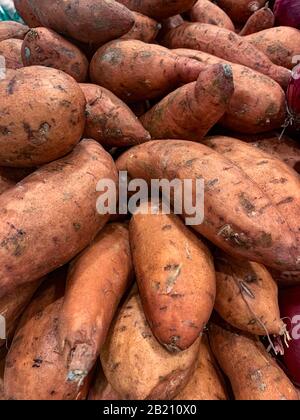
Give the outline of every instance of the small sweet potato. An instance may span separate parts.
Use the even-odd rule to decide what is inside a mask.
[[[80,86],[85,96],[87,104],[86,109],[86,116],[85,137],[94,139],[106,147],[121,147],[139,144],[151,139],[151,136],[127,105],[116,96],[105,88],[91,84],[81,84]]]
[[[145,317],[139,295],[135,290],[124,304],[111,327],[109,336],[101,353],[101,360],[105,376],[113,388],[123,399],[138,400],[164,400],[174,398],[185,386],[193,373],[199,349],[200,339],[195,342],[189,349],[178,353],[171,353],[159,344],[153,335]]]
[[[3,56],[5,59],[5,64],[7,68],[12,69],[19,69],[23,67],[23,64],[21,52],[23,41],[19,39],[7,39],[0,42],[0,56]]]
[[[215,275],[212,258],[206,246],[188,230],[176,215],[150,214],[151,206],[146,203],[146,214],[135,214],[132,218],[130,224],[130,239],[137,281],[145,314],[153,333],[160,343],[170,352],[176,352],[184,350],[190,347],[200,335],[209,319],[213,309],[215,298]],[[149,260],[148,255],[152,255]]]
[[[104,400],[108,401],[121,400],[121,398],[119,394],[115,391],[107,380],[104,374],[103,370],[101,366],[100,365],[95,374],[94,379],[91,385],[88,396],[88,400]],[[1,395],[0,393],[0,397],[1,399]]]
[[[30,0],[14,0],[14,4],[19,14],[27,25],[31,28],[41,26],[41,24],[33,10],[33,7]]]
[[[198,23],[184,23],[178,27],[169,31],[163,40],[163,45],[170,48],[188,48],[202,51],[251,68],[270,77],[279,83],[281,86],[286,87],[290,79],[291,73],[288,69],[274,64],[266,55],[251,44],[246,37],[242,37],[227,29],[213,25]]]
[[[266,55],[272,62],[278,66],[282,66],[291,69],[296,65],[295,58],[300,55],[300,32],[298,29],[290,27],[283,27],[281,26],[263,30],[248,36],[244,38],[255,47]]]
[[[142,0],[144,1],[136,0],[116,0],[121,3],[131,10],[138,12],[151,17],[158,20],[164,19],[181,13],[189,10],[194,4],[196,0]]]
[[[217,0],[218,6],[222,8],[231,18],[234,22],[241,23],[245,23],[250,16],[266,4],[267,0]]]
[[[6,191],[0,195],[0,230],[1,234],[0,253],[0,298],[17,286],[37,279],[69,261],[90,243],[109,219],[109,215],[101,215],[97,213],[96,204],[98,194],[96,190],[97,182],[103,178],[109,178],[116,183],[117,175],[114,163],[110,155],[96,142],[92,140],[82,140],[72,153],[63,158],[42,167],[12,188]]]
[[[233,23],[229,17],[218,5],[214,3],[209,0],[197,0],[196,4],[193,7],[190,12],[190,20],[193,22],[205,23],[215,25],[232,31],[236,31]]]
[[[71,76],[78,82],[84,82],[87,76],[89,63],[84,54],[73,44],[55,32],[49,29],[38,27],[40,28],[31,29],[25,37],[22,47],[22,59],[25,66],[39,65],[58,69],[63,71]]]
[[[249,18],[246,23],[242,30],[241,30],[239,34],[240,36],[244,36],[252,34],[274,27],[275,23],[275,17],[272,11],[268,6],[267,2],[266,6],[253,13]]]
[[[266,350],[261,342],[252,336],[245,335],[236,331],[232,332],[220,327],[215,324],[211,324],[209,336],[212,349],[215,356],[221,368],[230,380],[236,400],[298,400],[297,392],[295,388],[283,371],[279,367],[276,362]]]
[[[227,400],[228,398],[224,380],[210,348],[207,336],[203,335],[201,339],[197,363],[196,368],[190,380],[186,386],[173,400],[201,400],[199,401],[208,400]]]
[[[29,29],[29,27],[20,23],[13,21],[1,21],[0,24],[0,42],[7,39],[24,39],[25,36]]]
[[[139,13],[133,12],[135,20],[134,26],[132,28],[128,33],[122,36],[122,39],[134,39],[142,41],[148,43],[154,42],[156,37],[158,33],[161,28],[161,24],[149,17]]]
[[[230,66],[226,64],[216,64],[209,67],[200,73],[197,82],[193,82],[185,85],[172,92],[140,118],[143,125],[150,133],[153,139],[185,139],[193,141],[200,141],[208,132],[220,119],[224,114],[228,106],[234,91],[234,87],[232,70]]]
[[[178,56],[162,46],[144,43],[137,40],[116,40],[105,45],[97,51],[92,60],[90,66],[90,77],[93,82],[108,89],[126,102],[134,102],[159,97],[173,90],[181,84],[196,81],[203,66],[198,62],[188,58]]]
[[[80,375],[82,379],[88,375],[99,355],[118,305],[132,278],[133,270],[130,250],[128,229],[123,224],[110,224],[105,227],[95,240],[72,264],[69,272],[65,296],[59,322],[59,342],[68,372],[68,377],[71,382],[74,378],[78,379]]]

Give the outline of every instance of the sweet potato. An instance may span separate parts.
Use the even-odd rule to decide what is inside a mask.
[[[57,281],[54,274],[53,279],[44,286],[33,300],[23,315],[5,363],[4,385],[5,393],[9,399],[20,400],[67,400],[84,399],[87,393],[86,384],[75,382],[67,381],[67,371],[65,367],[63,358],[59,352],[57,330],[59,315],[63,300],[64,282],[59,274]]]
[[[203,224],[191,226],[215,244],[232,255],[265,264],[281,270],[296,270],[299,266],[299,253],[295,253],[295,237],[285,219],[278,210],[276,205],[257,183],[252,180],[243,170],[228,157],[222,155],[202,144],[185,141],[168,140],[162,141],[157,140],[142,144],[131,149],[120,157],[117,164],[120,170],[127,170],[130,178],[142,178],[148,182],[152,179],[190,179],[194,182],[198,177],[205,180],[205,198],[204,202],[205,218]],[[195,200],[195,183],[192,193]],[[254,168],[258,167],[251,162]]]
[[[21,54],[21,50],[23,42],[22,40],[18,39],[7,39],[0,42],[0,56],[3,56],[5,59],[5,64],[7,68],[12,69],[19,69],[23,67],[23,63]]]
[[[27,25],[31,28],[41,26],[40,22],[37,17],[33,11],[33,7],[30,0],[14,0],[14,4],[19,14]]]
[[[159,97],[173,90],[181,84],[196,81],[203,66],[199,63],[192,59],[177,56],[167,49],[158,45],[151,44],[147,44],[137,40],[118,40],[110,42],[97,51],[92,60],[90,66],[90,77],[93,82],[110,90],[120,98],[126,102],[134,102]]]
[[[133,12],[135,20],[134,26],[132,28],[128,33],[122,36],[122,39],[134,39],[142,41],[148,43],[153,43],[158,33],[161,28],[161,24],[147,16],[136,12]]]
[[[103,87],[91,84],[80,84],[87,102],[86,111],[86,117],[85,136],[89,138],[93,138],[104,146],[109,147],[123,147],[142,143],[151,139],[149,132],[145,130],[140,122],[127,105],[112,93]]]
[[[188,230],[176,215],[150,214],[150,204],[148,214],[135,214],[132,218],[130,224],[130,238],[137,281],[145,314],[153,333],[159,342],[170,352],[176,352],[184,350],[190,347],[200,335],[209,319],[213,309],[216,289],[214,268],[212,258],[206,246]],[[150,260],[147,255],[151,255]]]
[[[297,64],[296,57],[300,55],[300,33],[298,29],[290,27],[276,27],[267,29],[247,36],[245,39],[255,47],[266,55],[272,62],[278,66],[282,66],[291,69]]]
[[[85,378],[91,370],[105,341],[111,323],[119,303],[132,278],[132,266],[128,230],[123,224],[112,224],[106,226],[91,245],[73,262],[68,276],[66,292],[59,322],[59,342],[68,372],[69,381],[80,376]]]
[[[234,92],[226,111],[220,122],[223,126],[242,133],[259,133],[268,131],[276,128],[280,128],[284,122],[286,109],[284,92],[278,84],[270,78],[247,67],[227,61],[203,52],[186,49],[177,49],[173,51],[177,54],[198,60],[204,65],[211,65],[219,63],[225,63],[230,65],[233,71],[234,87]]]
[[[144,1],[136,0],[117,0],[118,2],[123,4],[131,10],[138,12],[151,17],[158,20],[164,19],[181,13],[189,10],[194,4],[196,0],[142,0]]]
[[[224,115],[233,94],[234,90],[233,76],[231,67],[226,64],[216,64],[209,67],[200,74],[197,81],[183,86],[171,93],[140,118],[143,125],[150,133],[152,138],[159,139],[171,138],[174,139],[185,139],[193,141],[200,141],[207,133],[220,119]]]
[[[248,18],[255,12],[265,5],[268,0],[217,0],[217,4],[230,16],[232,20],[238,23],[245,23]]]
[[[97,370],[92,384],[88,395],[88,400],[106,400],[108,401],[121,400],[121,398],[118,394],[112,387],[107,380],[104,374],[102,367],[100,366]]]
[[[215,308],[222,318],[231,325],[244,331],[257,335],[282,335],[285,331],[285,326],[283,322],[280,318],[280,313],[278,303],[278,290],[277,285],[267,270],[263,265],[248,261],[240,260],[231,257],[223,253],[218,253],[215,259],[217,286],[217,295],[215,304]]]
[[[251,336],[244,335],[241,333],[228,331],[223,328],[213,324],[210,327],[210,343],[213,351],[222,369],[229,379],[231,383],[236,400],[298,400],[298,395],[293,385],[285,374],[266,350],[260,341]]]
[[[54,68],[65,72],[74,78],[77,82],[84,82],[87,76],[89,63],[84,54],[73,44],[52,30],[45,28],[37,28],[29,30],[23,42],[22,49],[22,59],[25,66],[38,65]]]
[[[215,25],[232,31],[236,31],[233,23],[227,14],[219,7],[215,4],[209,0],[197,0],[196,4],[193,7],[190,12],[190,20],[193,22],[205,23]]]
[[[170,31],[163,39],[163,45],[170,48],[188,48],[203,51],[238,64],[244,65],[268,76],[275,80],[285,88],[288,84],[291,74],[288,69],[275,65],[266,55],[256,48],[248,41],[246,37],[242,37],[227,29],[218,27],[213,25],[198,23],[185,23]]]
[[[163,20],[161,23],[162,27],[158,35],[158,40],[162,39],[168,32],[168,31],[177,27],[181,25],[184,21],[183,17],[180,15],[176,15],[174,16],[173,16]]]
[[[29,27],[20,23],[13,21],[1,21],[0,24],[0,42],[7,39],[24,39],[25,36],[29,29]]]
[[[253,13],[249,18],[246,23],[242,30],[241,30],[239,34],[240,36],[244,36],[252,34],[271,28],[275,25],[275,17],[272,11],[268,6],[268,2],[266,6]]]
[[[228,398],[224,380],[218,367],[210,348],[208,340],[206,335],[202,335],[196,368],[190,380],[186,386],[174,399],[175,400],[227,400]]]
[[[96,186],[98,181],[103,178],[109,178],[116,182],[117,178],[116,170],[111,156],[105,152],[99,144],[92,140],[83,140],[72,153],[61,159],[44,166],[0,196],[0,211],[1,215],[0,228],[1,235],[0,252],[0,298],[19,285],[39,278],[56,268],[66,263],[88,245],[108,220],[109,215],[98,215],[96,208],[97,195]]]
[[[292,239],[292,245],[290,248],[290,255],[295,261],[296,265],[294,269],[300,269],[300,221],[299,217],[300,211],[300,179],[297,173],[280,160],[244,142],[228,137],[217,136],[206,140],[205,143],[221,154],[237,166],[250,178],[256,183],[263,193],[269,198],[271,203],[277,210],[278,217],[284,220],[290,236]],[[258,211],[251,201],[245,200],[245,205],[250,213]],[[278,260],[278,264],[285,264],[284,260]]]
[[[111,327],[109,336],[101,353],[101,360],[105,376],[115,391],[124,399],[150,400],[155,399],[160,400],[171,399],[181,391],[187,383],[194,369],[200,342],[199,338],[189,349],[178,353],[170,353],[160,345],[153,335],[145,317],[139,295],[135,290],[124,304]]]
[[[0,81],[0,95],[3,99],[0,105],[0,165],[22,167],[31,167],[52,161],[68,153],[79,141],[83,133],[85,122],[85,98],[78,84],[68,75],[58,70],[39,66],[33,66],[20,69],[9,78]]]

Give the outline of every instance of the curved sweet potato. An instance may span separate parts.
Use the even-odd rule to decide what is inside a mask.
[[[166,48],[153,44],[147,44],[137,40],[116,40],[105,45],[97,51],[92,60],[90,66],[90,75],[93,82],[108,89],[126,102],[134,102],[159,97],[173,90],[181,84],[196,81],[203,66],[199,63],[192,59],[177,56]]]
[[[161,28],[161,24],[147,16],[133,11],[133,13],[135,20],[134,26],[132,28],[128,33],[122,36],[122,39],[134,39],[142,41],[148,43],[154,42],[156,37],[158,33]]]
[[[275,25],[275,17],[272,11],[268,6],[268,2],[267,5],[264,7],[255,12],[250,16],[242,30],[241,30],[239,34],[240,36],[244,36],[252,34],[271,28]]]
[[[287,86],[292,72],[285,68],[275,65],[266,55],[256,48],[248,41],[246,37],[242,37],[229,30],[212,25],[199,23],[184,23],[178,27],[169,31],[163,40],[163,45],[170,48],[188,48],[202,51],[251,68],[270,77],[279,83],[283,87]]]
[[[232,20],[238,23],[245,23],[248,18],[255,12],[266,4],[267,0],[218,0],[218,5],[230,16]]]
[[[233,23],[229,17],[220,7],[209,0],[197,0],[196,4],[193,7],[190,12],[190,20],[193,22],[205,23],[215,25],[235,32],[235,28]]]
[[[49,29],[38,27],[40,28],[31,29],[26,35],[22,45],[22,59],[25,66],[38,65],[54,68],[61,70],[73,77],[77,82],[84,82],[87,76],[89,63],[84,54],[73,44],[55,32]]]
[[[185,141],[168,140],[162,141],[157,140],[142,144],[131,149],[120,157],[117,164],[120,170],[127,170],[130,178],[142,178],[148,182],[152,179],[190,179],[195,182],[198,177],[205,180],[205,218],[203,224],[192,226],[200,233],[221,248],[235,256],[262,263],[283,270],[296,270],[299,266],[299,252],[296,252],[295,235],[290,229],[289,225],[267,193],[254,181],[240,167],[227,157],[202,144]],[[192,192],[194,199],[195,193],[195,184]],[[252,167],[258,167],[251,162]]]
[[[102,367],[100,366],[97,370],[94,379],[93,383],[91,385],[88,396],[88,400],[106,400],[108,401],[121,400],[121,398],[119,394],[114,390],[107,380],[104,374]]]
[[[0,42],[7,39],[24,39],[25,36],[29,29],[29,27],[20,23],[13,21],[1,21],[0,24]]]
[[[81,84],[80,86],[83,91],[87,102],[86,111],[86,117],[85,136],[94,139],[104,146],[109,147],[121,147],[139,144],[151,139],[151,135],[143,126],[127,105],[112,93],[103,87],[91,84]]]
[[[210,342],[214,354],[222,369],[229,379],[231,383],[236,400],[298,400],[297,392],[293,385],[285,374],[280,368],[261,343],[253,337],[244,335],[241,333],[228,331],[212,323],[209,334]]]
[[[117,175],[114,163],[110,155],[106,153],[98,143],[92,140],[82,140],[72,153],[63,158],[42,167],[9,190],[0,195],[0,230],[1,234],[0,253],[0,298],[17,286],[37,279],[56,268],[68,262],[92,241],[98,232],[109,219],[109,215],[98,215],[96,208],[97,195],[96,188],[97,182],[103,178],[109,178],[116,182]]]
[[[14,4],[19,14],[27,25],[31,28],[37,27],[41,25],[37,17],[33,11],[33,8],[31,4],[30,0],[14,0]]]
[[[19,39],[7,39],[0,42],[0,56],[3,56],[5,59],[5,64],[7,68],[16,70],[22,68],[23,64],[21,52],[23,41]]]
[[[101,360],[105,376],[115,391],[124,399],[150,400],[155,399],[160,400],[171,399],[183,389],[193,372],[199,348],[200,340],[199,338],[189,349],[178,353],[170,353],[160,345],[153,335],[144,314],[139,296],[135,290],[124,304],[111,327],[109,336],[101,353]]]
[[[136,0],[116,0],[121,3],[131,10],[135,11],[159,20],[163,19],[179,14],[188,10],[193,6],[196,0],[142,0],[144,1]]]
[[[174,139],[185,139],[193,141],[200,141],[225,113],[234,91],[234,87],[232,70],[230,66],[226,64],[216,64],[209,67],[200,73],[197,82],[184,85],[171,93],[140,118],[143,125],[150,133],[152,138],[159,139],[171,138]]]

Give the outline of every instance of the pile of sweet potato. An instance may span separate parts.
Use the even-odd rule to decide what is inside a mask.
[[[6,338],[0,337],[0,399],[35,400],[229,400],[299,400],[299,394],[279,356],[294,337],[280,313],[277,291],[300,282],[300,148],[295,131],[282,132],[288,117],[285,92],[290,80],[295,56],[300,55],[300,30],[288,27],[278,27],[266,1],[234,0],[116,0],[15,0],[15,5],[25,24],[0,21],[0,332],[6,326]],[[98,182],[105,179],[118,187],[120,171],[126,171],[130,180],[145,180],[149,186],[153,180],[204,180],[204,220],[187,227],[187,214],[165,214],[163,204],[154,206],[150,196],[134,214],[100,214],[97,209]],[[192,187],[189,198],[195,203],[197,191]]]

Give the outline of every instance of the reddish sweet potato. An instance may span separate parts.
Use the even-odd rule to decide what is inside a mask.
[[[142,0],[144,1],[136,0],[117,0],[118,2],[123,4],[131,10],[135,11],[159,20],[163,19],[179,14],[188,10],[193,6],[196,0]]]
[[[114,390],[107,380],[104,374],[102,367],[100,366],[97,370],[92,384],[88,395],[88,400],[106,400],[108,401],[121,400],[121,398],[119,394]],[[0,387],[0,391],[1,393],[1,389]],[[1,395],[0,393],[0,397],[1,399]]]
[[[7,39],[24,39],[25,36],[29,29],[29,27],[20,23],[12,21],[1,21],[0,24],[0,42]]]
[[[239,35],[242,36],[250,35],[263,30],[271,28],[275,25],[275,17],[272,11],[268,6],[268,2],[267,5],[264,7],[255,12],[250,16],[242,30],[240,31]]]
[[[89,138],[93,138],[104,146],[109,147],[121,147],[139,144],[151,139],[149,132],[145,130],[137,117],[133,113],[128,106],[112,93],[103,87],[91,84],[80,84],[87,102],[86,111],[86,117],[85,136]]]
[[[207,133],[220,119],[225,113],[234,91],[233,76],[231,67],[226,64],[216,64],[209,67],[200,74],[197,81],[183,86],[171,93],[140,118],[143,125],[150,133],[153,139],[185,139],[193,141],[200,141]]]
[[[1,233],[0,260],[0,298],[20,284],[35,280],[70,260],[89,244],[108,220],[109,215],[98,215],[96,208],[97,195],[96,186],[98,181],[103,178],[109,178],[116,182],[117,178],[116,170],[111,156],[105,152],[99,144],[92,140],[82,140],[72,153],[61,159],[44,166],[9,190],[0,195],[0,210],[1,216],[0,229]]]
[[[142,41],[148,43],[153,43],[158,33],[161,28],[161,24],[147,16],[141,14],[133,11],[133,14],[135,19],[135,23],[131,30],[126,34],[122,36],[122,39],[134,39]]]
[[[235,30],[234,24],[226,13],[219,7],[215,4],[209,0],[197,0],[196,4],[193,7],[190,12],[190,20],[193,22],[205,23],[215,25],[233,31]]]
[[[27,34],[23,42],[22,49],[22,59],[25,66],[38,65],[55,68],[63,71],[70,75],[78,82],[84,82],[87,76],[88,68],[89,64],[87,59],[83,53],[73,44],[62,37],[52,30],[45,28],[36,28],[30,30]]]
[[[144,178],[148,183],[152,179],[189,179],[194,180],[201,177],[205,182],[205,218],[203,224],[192,226],[200,233],[221,248],[236,256],[255,261],[283,270],[298,270],[300,261],[299,254],[295,248],[295,234],[290,228],[284,216],[279,212],[278,208],[261,186],[254,181],[248,176],[247,172],[243,170],[228,157],[222,155],[202,144],[185,141],[168,140],[158,141],[149,142],[133,148],[123,154],[118,161],[118,169],[127,170],[130,178]],[[194,184],[193,194],[194,200],[196,192]],[[258,167],[251,162],[253,169]],[[287,166],[284,172],[289,172]],[[294,204],[290,203],[291,209]],[[292,175],[288,175],[292,180]]]
[[[246,336],[241,333],[228,331],[214,324],[210,325],[210,342],[213,351],[222,369],[229,379],[231,383],[236,400],[298,400],[298,396],[296,390],[286,375],[280,368],[261,343],[252,336]]]
[[[109,43],[98,50],[91,61],[90,68],[90,75],[93,82],[110,90],[123,100],[127,102],[132,102],[159,97],[173,90],[181,84],[196,81],[203,66],[199,63],[192,59],[177,56],[167,49],[158,45],[151,44],[147,44],[137,40],[117,40]]]
[[[275,80],[285,88],[288,84],[291,74],[288,69],[275,65],[266,55],[256,48],[248,41],[246,37],[241,37],[233,32],[213,25],[198,23],[185,23],[170,31],[163,39],[163,45],[170,48],[188,48],[202,51],[251,68],[270,77]]]
[[[225,114],[220,122],[223,126],[242,133],[259,133],[268,131],[276,128],[280,128],[284,122],[286,109],[284,92],[278,84],[270,78],[247,67],[237,64],[231,63],[227,61],[203,52],[186,49],[177,49],[173,51],[177,54],[198,60],[204,65],[211,65],[219,63],[226,63],[232,66],[234,83],[234,92]]]
[[[240,23],[245,23],[248,18],[255,12],[266,4],[267,0],[217,0],[219,6],[230,16],[233,21]]]
[[[19,69],[23,67],[23,63],[22,59],[21,52],[23,41],[19,39],[7,39],[0,42],[0,56],[3,56],[5,59],[5,64],[7,68],[12,69]]]
[[[26,24],[31,28],[41,26],[41,25],[37,17],[33,11],[33,8],[31,3],[30,0],[14,0],[14,4],[18,12]]]
[[[296,57],[300,55],[300,32],[298,29],[290,27],[276,27],[268,29],[247,36],[245,39],[255,47],[266,55],[274,64],[291,69],[298,63],[294,61]]]

